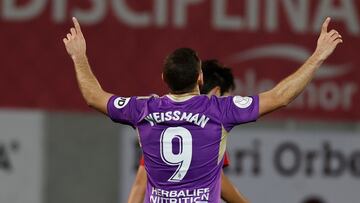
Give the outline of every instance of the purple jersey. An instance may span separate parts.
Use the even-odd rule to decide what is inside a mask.
[[[183,101],[177,101],[168,95],[161,97],[149,97],[145,98],[137,97],[126,98],[114,96],[108,101],[108,115],[116,122],[130,125],[138,129],[139,137],[144,156],[148,180],[145,198],[145,203],[220,203],[221,172],[226,145],[227,133],[236,125],[253,121],[257,119],[259,110],[259,96],[247,97],[235,96],[221,97],[195,96]]]

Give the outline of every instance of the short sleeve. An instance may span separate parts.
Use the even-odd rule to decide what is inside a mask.
[[[226,151],[224,155],[224,159],[223,168],[224,168],[228,167],[230,164],[230,160],[229,160],[227,152]]]
[[[108,115],[114,122],[120,123],[133,126],[135,128],[139,117],[139,113],[141,110],[139,106],[138,101],[136,97],[126,97],[112,96],[109,100],[107,105],[107,109]]]
[[[252,122],[257,120],[259,116],[259,96],[255,95],[257,96],[244,97],[240,96],[230,96],[221,98],[219,105],[220,105],[222,122],[225,129],[229,132],[234,126],[245,123]]]
[[[145,165],[144,161],[145,163],[144,158],[144,156],[142,155],[140,160],[139,163],[140,166],[144,166]]]

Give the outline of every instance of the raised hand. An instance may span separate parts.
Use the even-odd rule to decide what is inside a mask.
[[[324,60],[328,58],[333,52],[337,46],[338,44],[343,43],[342,37],[339,33],[338,31],[334,30],[334,29],[328,32],[328,27],[331,20],[332,19],[328,17],[323,24],[322,27],[321,33],[317,43],[317,47],[315,51],[315,54],[322,60]]]
[[[68,53],[72,58],[74,60],[78,58],[83,57],[86,55],[86,42],[84,37],[82,33],[80,25],[76,18],[74,16],[73,21],[74,25],[75,26],[70,29],[70,33],[67,34],[66,38],[63,39],[66,49]]]

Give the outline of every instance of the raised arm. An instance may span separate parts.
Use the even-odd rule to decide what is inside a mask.
[[[112,94],[105,92],[92,72],[86,54],[86,42],[81,30],[80,25],[75,17],[73,19],[74,27],[72,27],[67,35],[63,40],[65,46],[68,53],[71,57],[73,61],[75,69],[77,81],[81,92],[87,104],[97,110],[107,115],[107,103]]]
[[[337,46],[339,44],[343,42],[342,37],[336,30],[332,30],[328,33],[328,26],[331,19],[327,18],[323,24],[320,36],[317,43],[317,47],[315,51],[303,65],[294,73],[283,80],[272,89],[269,91],[260,94],[259,114],[262,116],[275,110],[282,107],[286,106],[290,103],[301,93],[314,77],[316,71],[329,56],[330,56]]]

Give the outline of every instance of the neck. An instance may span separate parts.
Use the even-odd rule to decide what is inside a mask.
[[[196,86],[194,89],[188,92],[179,93],[175,92],[170,92],[169,95],[176,96],[176,97],[191,96],[196,95],[200,95],[200,91],[199,86]]]

